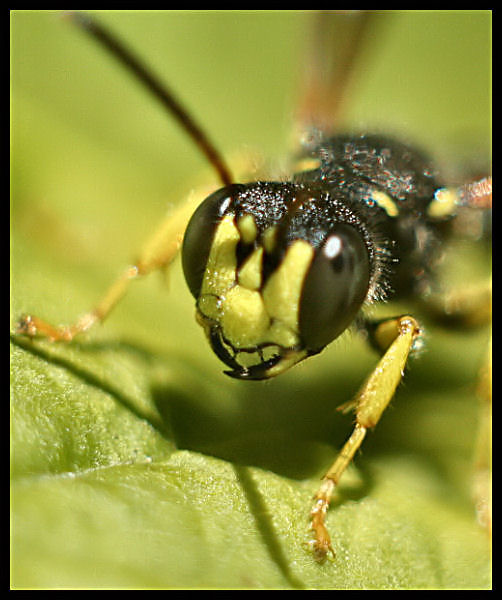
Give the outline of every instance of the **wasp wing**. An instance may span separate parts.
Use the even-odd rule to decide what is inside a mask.
[[[381,22],[386,15],[373,11],[351,10],[353,11],[320,11],[312,16],[312,24],[300,80],[299,100],[296,118],[299,130],[302,134],[314,129],[327,134],[333,134],[341,129],[353,82],[358,75],[358,68],[369,47],[375,44],[379,39],[377,21]]]

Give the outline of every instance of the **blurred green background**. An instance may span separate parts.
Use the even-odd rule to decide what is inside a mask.
[[[424,469],[424,498],[438,485],[450,518],[461,538],[449,532],[451,547],[428,569],[420,565],[406,578],[400,568],[417,558],[396,545],[384,564],[397,571],[373,580],[378,540],[370,525],[389,515],[390,522],[407,521],[416,512],[413,502],[387,506],[367,517],[367,541],[346,542],[349,558],[339,558],[336,569],[318,570],[301,547],[301,532],[316,481],[350,430],[350,421],[333,410],[352,396],[374,363],[374,355],[349,334],[321,354],[276,380],[262,385],[230,381],[205,343],[177,262],[165,281],[156,274],[138,284],[103,326],[70,347],[14,343],[12,357],[13,586],[18,587],[96,586],[161,587],[453,587],[488,585],[488,554],[471,517],[468,470],[476,433],[477,408],[472,391],[487,335],[428,330],[427,351],[414,363],[390,410],[369,440],[357,462],[371,482],[357,499],[368,497],[393,474],[398,487],[400,469],[393,472],[392,463],[411,456],[403,472]],[[214,176],[189,140],[134,80],[92,41],[53,11],[12,11],[11,22],[11,320],[27,311],[56,322],[68,322],[89,308],[138,249],[168,207],[182,200],[191,189]],[[309,39],[310,13],[295,11],[110,12],[98,15],[152,66],[195,114],[226,157],[250,149],[279,164],[288,148],[300,63]],[[348,127],[387,130],[424,145],[448,165],[472,165],[483,170],[489,163],[491,135],[491,15],[489,11],[412,11],[381,14],[354,84]],[[215,464],[201,478],[202,496],[216,485],[202,513],[208,522],[219,513],[228,465],[233,465],[246,509],[257,522],[244,531],[240,507],[226,507],[222,516],[237,515],[230,539],[242,536],[249,546],[236,553],[229,542],[194,527],[192,539],[179,524],[199,510],[189,473],[177,464],[176,447],[201,453],[195,461],[223,459],[222,473]],[[151,464],[161,470],[145,478],[146,495],[158,485],[159,501],[150,506],[139,491],[138,472],[127,475],[135,492],[114,493],[141,515],[141,542],[125,544],[121,528],[130,528],[130,513],[111,525],[114,504],[108,498],[102,503],[82,489],[60,492],[61,478],[75,473],[80,481],[104,469]],[[280,541],[271,541],[281,513],[265,525],[258,515],[297,501],[299,513]],[[489,268],[484,255],[462,247],[461,275],[477,277]],[[258,467],[264,491],[259,502],[242,467]],[[182,498],[162,507],[167,488],[178,481],[186,483]],[[79,502],[90,508],[90,514],[71,512]],[[276,476],[287,491],[274,496]],[[188,511],[168,519],[180,502]],[[349,537],[353,535],[351,513],[346,516]],[[466,546],[455,559],[460,538]]]

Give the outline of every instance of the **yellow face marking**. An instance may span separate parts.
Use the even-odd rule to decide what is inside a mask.
[[[219,314],[219,297],[234,284],[236,269],[236,246],[240,239],[240,235],[234,223],[233,215],[226,215],[221,221],[217,228],[207,263],[199,299],[199,308],[205,316],[217,321]]]
[[[263,339],[267,332],[270,321],[261,297],[260,292],[250,290],[238,285],[229,290],[225,297],[220,322],[226,339],[230,341],[235,349],[255,346],[263,342]]]
[[[276,242],[276,238],[277,226],[272,226],[266,229],[262,235],[262,243],[264,248],[267,253],[272,253],[274,249]]]
[[[398,207],[394,201],[390,196],[383,192],[379,190],[373,190],[371,194],[371,199],[391,217],[396,217],[399,213]]]
[[[206,317],[215,321],[219,319],[221,313],[220,306],[221,302],[216,296],[208,294],[200,294],[197,304],[197,319],[200,325],[202,325],[201,321],[202,317]]]
[[[457,206],[458,199],[458,194],[455,189],[445,188],[436,190],[433,201],[429,205],[427,209],[427,215],[432,218],[443,218],[454,214]]]
[[[239,232],[234,223],[234,219],[233,215],[226,215],[221,221],[217,228],[207,263],[206,270],[201,290],[201,294],[215,294],[231,285],[235,281],[236,261],[236,246],[240,239]]]
[[[270,324],[267,334],[267,340],[284,348],[290,348],[298,345],[299,339],[298,330],[291,328],[283,322],[274,319]]]
[[[238,273],[238,279],[239,285],[251,290],[257,290],[261,287],[262,279],[262,268],[263,248],[260,246],[254,250],[241,267]]]
[[[298,331],[299,301],[305,275],[314,255],[314,250],[310,244],[303,240],[296,240],[288,249],[280,265],[270,277],[263,291],[263,299],[269,315],[283,323],[294,331]]]
[[[277,345],[275,353],[290,348],[273,368],[273,375],[286,369],[305,357],[304,351],[291,350],[299,344],[299,305],[303,283],[314,254],[314,249],[306,241],[298,240],[290,246],[278,268],[270,276],[262,291],[262,265],[264,248],[260,246],[253,251],[237,272],[236,247],[242,235],[231,214],[222,219],[217,228],[207,264],[203,283],[198,301],[198,322],[209,332],[214,323],[218,323],[223,337],[235,350],[259,347],[265,344]],[[261,360],[258,353],[254,359],[255,364]]]
[[[243,242],[249,244],[255,241],[258,233],[257,227],[254,219],[251,214],[246,214],[239,218],[237,225],[239,231]]]

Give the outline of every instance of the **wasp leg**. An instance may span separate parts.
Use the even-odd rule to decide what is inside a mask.
[[[361,445],[368,429],[375,426],[394,395],[396,389],[401,380],[408,356],[420,331],[417,321],[412,317],[407,315],[383,321],[378,325],[376,333],[383,332],[383,337],[387,338],[392,329],[393,333],[393,340],[353,401],[343,407],[344,411],[348,406],[355,408],[356,418],[355,428],[336,459],[323,478],[321,485],[314,498],[314,503],[311,513],[311,527],[314,537],[309,543],[316,559],[321,562],[325,560],[329,552],[335,556],[328,531],[325,523],[326,515],[331,498],[343,474]]]
[[[476,392],[480,403],[478,436],[474,458],[474,471],[472,491],[478,521],[489,533],[491,529],[491,439],[492,407],[491,372],[491,339],[479,374],[478,384]],[[430,316],[443,325],[460,327],[465,328],[482,326],[490,323],[492,311],[492,289],[491,280],[483,284],[460,289],[454,289],[441,294],[435,294],[426,299],[425,308]]]
[[[490,323],[492,314],[492,284],[491,279],[481,284],[456,288],[431,294],[422,301],[423,308],[431,318],[443,325],[451,327],[459,326],[463,328],[478,327]]]
[[[200,202],[200,195],[193,195],[163,219],[155,233],[148,239],[141,251],[134,265],[128,267],[110,286],[102,298],[93,309],[80,317],[75,323],[65,326],[54,326],[33,315],[23,315],[17,325],[16,332],[31,337],[39,336],[54,341],[70,342],[76,335],[87,331],[95,324],[104,320],[126,293],[132,281],[157,269],[169,266],[179,250],[187,224],[196,207]]]
[[[492,512],[491,489],[491,456],[492,442],[491,438],[492,422],[492,410],[491,339],[480,374],[477,391],[480,402],[480,407],[478,431],[478,435],[474,458],[473,498],[475,505],[477,520],[487,531],[491,533]]]

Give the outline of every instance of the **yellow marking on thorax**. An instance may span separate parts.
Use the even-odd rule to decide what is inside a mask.
[[[437,189],[434,195],[434,199],[429,205],[427,209],[427,216],[434,218],[443,218],[454,214],[457,206],[458,199],[458,194],[455,189],[447,188]]]
[[[393,199],[387,194],[379,190],[373,190],[371,194],[371,199],[381,208],[386,212],[388,216],[393,217],[397,216],[399,214],[399,210],[397,205]]]

